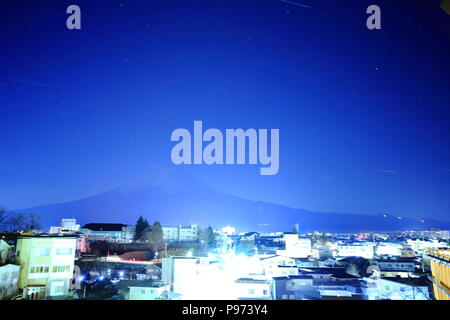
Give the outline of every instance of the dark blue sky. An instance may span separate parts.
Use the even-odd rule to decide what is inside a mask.
[[[180,126],[192,130],[193,120],[202,120],[205,128],[280,128],[280,172],[274,176],[259,176],[259,166],[190,166],[185,169],[200,179],[224,191],[250,199],[267,201],[313,210],[359,213],[386,213],[417,218],[430,217],[450,221],[450,82],[450,17],[439,6],[440,1],[380,1],[294,0],[312,7],[302,7],[276,0],[212,0],[32,1],[2,0],[0,7],[0,203],[11,209],[77,199],[137,181],[156,169],[171,167],[171,132]],[[77,3],[82,9],[82,31],[66,30],[66,7]],[[366,28],[366,7],[376,3],[382,8],[382,30],[370,31]]]

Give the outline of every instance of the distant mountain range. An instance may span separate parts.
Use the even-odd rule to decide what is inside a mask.
[[[417,230],[435,228],[450,229],[450,223],[429,219],[422,221],[388,215],[370,215],[327,212],[314,212],[261,201],[253,201],[230,195],[210,187],[183,172],[180,168],[158,170],[144,181],[97,195],[74,201],[34,207],[16,211],[39,213],[43,218],[43,224],[46,228],[52,225],[59,225],[61,218],[76,218],[79,223],[117,223],[134,224],[141,214],[151,222],[158,220],[164,225],[175,225],[197,223],[205,227],[209,225],[218,228],[229,225],[235,227],[240,231],[257,231],[261,232],[292,231],[295,224],[299,223],[300,233],[314,230],[328,232],[379,231],[404,230]]]

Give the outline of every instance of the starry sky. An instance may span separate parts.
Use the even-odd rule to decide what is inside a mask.
[[[172,167],[170,134],[178,127],[192,130],[193,120],[202,120],[204,128],[280,128],[280,172],[273,176],[259,176],[259,166],[187,166],[186,170],[195,177],[227,193],[254,200],[262,200],[310,210],[373,214],[388,213],[412,218],[427,217],[450,221],[450,58],[450,17],[439,7],[440,1],[372,0],[368,1],[308,0],[148,0],[45,1],[1,0],[0,10],[0,204],[11,209],[74,200],[132,183],[161,168]],[[382,13],[382,30],[366,29],[366,7],[378,3]],[[72,4],[81,6],[82,30],[66,29],[66,7]]]

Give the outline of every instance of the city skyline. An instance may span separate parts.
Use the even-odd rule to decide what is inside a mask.
[[[196,178],[228,194],[247,199],[315,211],[366,214],[388,214],[416,219],[426,217],[450,222],[449,80],[450,76],[448,15],[436,4],[411,3],[404,7],[391,1],[377,1],[382,10],[382,30],[367,30],[366,25],[368,0],[344,5],[337,1],[301,1],[305,6],[275,1],[151,1],[76,1],[82,11],[82,30],[69,30],[65,27],[67,2],[3,1],[0,5],[0,36],[9,49],[1,51],[0,102],[0,205],[12,210],[81,199],[134,183],[161,169],[177,167],[171,161],[171,132],[178,128],[191,128],[193,121],[203,121],[205,128],[276,128],[280,130],[280,151],[279,172],[272,176],[260,176],[258,165],[188,166],[180,167]]]

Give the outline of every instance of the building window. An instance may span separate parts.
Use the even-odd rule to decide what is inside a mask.
[[[71,248],[57,248],[56,251],[56,255],[71,255],[73,251],[73,249]]]
[[[35,252],[35,256],[50,256],[50,248],[39,248],[41,249],[36,249]]]
[[[54,273],[58,273],[67,272],[70,270],[70,266],[53,266],[52,272]]]
[[[65,287],[64,283],[63,281],[59,281],[51,284],[51,290],[50,294],[51,296],[55,296],[64,295]]]
[[[49,266],[32,266],[30,269],[30,273],[48,273],[49,271]]]
[[[254,294],[254,289],[248,289],[249,294],[253,294],[252,295]]]

